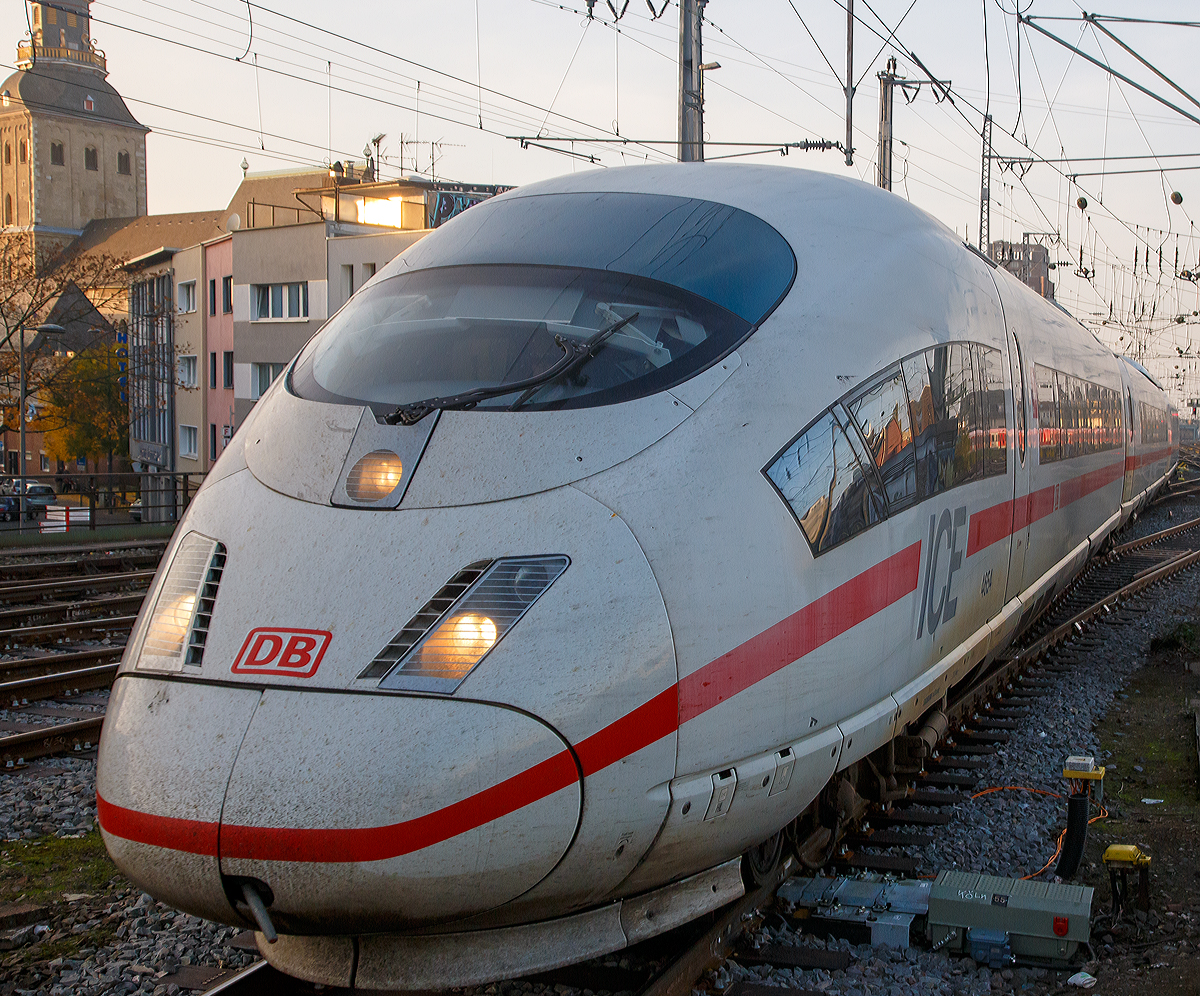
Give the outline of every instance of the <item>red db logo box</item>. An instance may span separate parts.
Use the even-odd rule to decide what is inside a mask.
[[[276,675],[309,678],[315,674],[331,639],[331,632],[318,630],[257,628],[251,630],[231,668],[232,673]]]

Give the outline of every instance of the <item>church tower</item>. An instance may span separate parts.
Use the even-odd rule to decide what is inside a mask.
[[[106,58],[91,39],[89,0],[57,0],[53,3],[28,2],[32,35],[17,44],[17,71],[0,85],[0,219],[4,230],[29,232],[38,248],[50,249],[71,242],[92,219],[141,216],[147,214],[146,193],[145,128],[134,118],[120,96],[107,81]]]

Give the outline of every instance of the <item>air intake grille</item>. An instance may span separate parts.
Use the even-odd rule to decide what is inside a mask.
[[[499,559],[484,569],[462,594],[442,611],[435,624],[409,641],[404,651],[395,659],[397,663],[380,681],[379,688],[451,694],[471,671],[516,624],[534,603],[567,568],[569,560],[565,555]],[[405,631],[383,651],[390,656],[391,648]]]
[[[480,561],[467,566],[448,581],[393,638],[358,677],[362,679],[383,677],[406,655],[413,645],[427,634],[443,615],[470,587],[490,565],[492,561]]]
[[[226,560],[226,549],[223,544],[217,543],[213,552],[205,579],[199,593],[199,597],[190,637],[185,663],[189,665],[200,666],[203,661],[203,655],[213,610]]]

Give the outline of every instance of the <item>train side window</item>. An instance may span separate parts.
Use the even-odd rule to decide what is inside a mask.
[[[1134,438],[1134,415],[1133,404],[1131,394],[1126,388],[1126,398],[1128,422],[1128,429],[1129,441],[1132,442]]]
[[[1060,425],[1058,413],[1058,396],[1057,379],[1054,370],[1040,365],[1035,365],[1035,376],[1038,397],[1037,412],[1039,431],[1039,463],[1044,465],[1060,460]]]
[[[827,411],[806,431],[791,443],[763,471],[792,510],[815,556],[845,541],[884,518],[883,505],[857,460],[846,436],[832,415]]]
[[[916,482],[919,501],[938,493],[936,449],[937,414],[932,386],[936,378],[940,384],[940,378],[935,375],[933,367],[938,357],[945,355],[937,350],[929,350],[906,359],[902,364],[910,405],[910,422],[913,434],[916,464]]]
[[[983,476],[983,467],[976,444],[980,427],[977,406],[977,390],[971,347],[969,343],[953,343],[935,347],[904,361],[903,368],[910,398],[916,458],[918,496],[921,500]]]
[[[942,478],[943,490],[981,478],[984,474],[976,442],[981,427],[977,405],[977,389],[971,347],[966,343],[954,343],[950,348],[951,354],[945,394],[947,419],[944,432],[939,434],[939,472]]]
[[[1003,377],[1002,358],[1000,351],[980,344],[974,346],[980,387],[979,410],[982,431],[979,436],[982,446],[983,475],[987,477],[1003,475],[1007,473],[1007,446],[1006,401]]]
[[[886,371],[873,383],[855,397],[845,402],[845,406],[860,431],[871,458],[875,464],[890,510],[894,512],[915,502],[917,498],[915,458],[912,429],[910,424],[909,401],[899,363]]]
[[[1057,370],[1055,374],[1057,385],[1056,394],[1058,402],[1059,424],[1059,459],[1065,460],[1076,456],[1075,447],[1076,443],[1074,401],[1072,394],[1069,375]]]

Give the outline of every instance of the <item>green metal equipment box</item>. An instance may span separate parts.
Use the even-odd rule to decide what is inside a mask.
[[[935,950],[944,949],[965,954],[988,954],[978,959],[998,967],[996,961],[1015,961],[1063,968],[1074,959],[1080,945],[1089,941],[1093,891],[1091,887],[1006,878],[959,871],[942,871],[932,885],[929,895],[927,928],[929,939]]]

